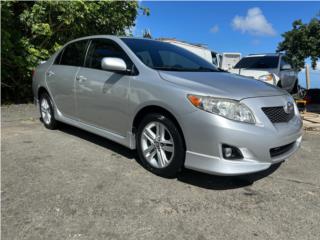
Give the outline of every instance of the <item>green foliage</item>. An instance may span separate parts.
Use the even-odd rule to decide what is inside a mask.
[[[305,59],[311,57],[312,67],[315,68],[317,62],[320,57],[320,20],[317,18],[313,18],[308,24],[304,24],[301,20],[294,21],[292,25],[293,29],[290,31],[286,32],[282,35],[284,39],[278,46],[278,51],[285,51],[287,56],[286,60],[295,68],[299,70],[305,66]]]
[[[76,38],[90,35],[103,34],[125,35],[130,34],[130,30],[134,24],[136,18],[139,13],[146,15],[150,14],[149,9],[140,7],[137,1],[90,1],[79,0],[75,1],[33,1],[27,2],[11,1],[1,2],[1,34],[2,38],[1,43],[1,80],[2,102],[12,101],[17,102],[27,101],[32,99],[31,85],[32,80],[32,69],[39,64],[40,60],[45,60],[67,42]]]

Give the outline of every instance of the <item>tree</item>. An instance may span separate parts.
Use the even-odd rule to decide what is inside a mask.
[[[318,14],[317,18],[311,19],[309,23],[305,24],[300,20],[294,21],[292,25],[293,29],[281,35],[285,39],[279,43],[277,52],[284,51],[286,54],[286,59],[295,69],[299,70],[305,67],[305,59],[311,57],[312,67],[315,69],[318,61],[320,57],[320,20]]]
[[[151,33],[149,29],[145,29],[143,33],[143,38],[153,39],[152,38],[152,37]]]
[[[32,69],[39,64],[40,60],[45,60],[67,42],[76,38],[90,35],[105,34],[125,35],[130,33],[131,26],[134,26],[137,15],[142,12],[142,14],[149,15],[149,9],[140,7],[137,1],[90,1],[78,0],[76,1],[42,1],[24,2],[12,1],[1,2],[1,33],[2,37],[1,46],[1,63],[2,67],[1,76],[2,82],[1,86],[2,94],[2,101],[9,101],[20,102],[32,99],[31,87]]]

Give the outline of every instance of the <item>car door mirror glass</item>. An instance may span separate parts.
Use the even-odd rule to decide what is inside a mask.
[[[123,72],[127,71],[127,67],[125,62],[124,60],[120,58],[108,57],[103,57],[101,61],[101,67],[103,70],[112,71],[116,71]]]

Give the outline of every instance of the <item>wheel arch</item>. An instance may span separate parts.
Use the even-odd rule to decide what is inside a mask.
[[[141,121],[142,121],[143,117],[147,115],[148,114],[154,113],[158,113],[163,114],[171,120],[173,121],[173,122],[176,126],[183,140],[184,149],[186,150],[186,144],[184,135],[181,127],[177,119],[172,112],[163,107],[156,105],[147,105],[149,106],[145,106],[138,111],[135,116],[132,123],[132,133],[135,134]]]
[[[37,94],[37,99],[40,100],[40,96],[44,93],[46,93],[51,97],[48,90],[44,87],[42,86],[41,85],[38,89]]]

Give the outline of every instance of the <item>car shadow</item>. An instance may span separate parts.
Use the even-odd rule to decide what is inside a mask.
[[[112,87],[123,77],[123,75],[114,73],[114,74],[111,75],[104,83],[102,90],[103,94],[105,94],[111,91]]]
[[[281,163],[273,165],[268,169],[257,173],[238,176],[217,176],[203,173],[187,169],[183,169],[177,176],[177,180],[184,183],[195,186],[207,189],[216,190],[225,190],[245,187],[252,185],[256,181],[268,176],[278,169]],[[60,122],[58,130],[71,135],[82,139],[100,146],[121,155],[130,160],[136,160],[139,165],[143,166],[138,158],[135,150],[131,150],[119,144],[107,139],[86,131]]]
[[[108,149],[127,158],[131,160],[136,159],[136,152],[119,144],[100,136],[72,126],[59,122],[59,126],[57,130],[59,130],[65,133],[69,134],[100,146],[101,147]]]
[[[256,173],[249,174],[237,176],[220,176],[197,172],[192,170],[186,169],[180,172],[177,178],[179,181],[195,186],[207,189],[216,190],[225,190],[246,187],[251,185],[255,182],[270,175],[280,167],[281,163],[279,163],[271,166],[269,169]]]

